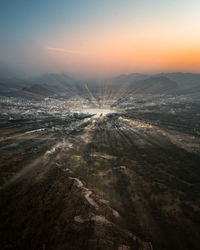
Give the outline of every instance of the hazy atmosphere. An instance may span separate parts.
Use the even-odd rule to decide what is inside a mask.
[[[199,250],[200,227],[200,1],[189,0],[23,0],[0,0],[0,250]]]
[[[18,1],[4,0],[0,4],[0,16],[1,20],[0,31],[0,62],[4,72],[7,67],[7,71],[20,72],[29,75],[54,72],[55,73],[70,73],[74,75],[95,76],[107,76],[124,73],[141,72],[145,73],[173,71],[182,71],[199,72],[200,68],[200,25],[199,11],[200,5],[199,0],[168,0],[164,1],[154,0],[101,0],[76,0],[72,1],[66,0],[34,0],[22,0]]]

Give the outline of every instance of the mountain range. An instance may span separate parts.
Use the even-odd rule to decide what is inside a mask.
[[[184,73],[179,72],[175,73],[163,73],[152,75],[134,73],[134,74],[121,75],[108,79],[100,81],[83,81],[72,78],[65,74],[48,74],[33,78],[24,80],[25,79],[9,78],[0,78],[0,95],[5,96],[11,96],[37,99],[41,99],[47,97],[53,97],[58,98],[62,97],[66,98],[70,98],[74,96],[80,96],[91,99],[91,95],[98,98],[105,92],[113,97],[121,97],[129,95],[141,95],[139,94],[152,95],[172,94],[179,95],[183,94],[186,95],[200,95],[200,74]]]

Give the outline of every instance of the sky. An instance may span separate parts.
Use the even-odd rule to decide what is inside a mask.
[[[0,0],[0,73],[12,71],[19,72],[29,75],[45,73],[70,73],[75,75],[96,76],[106,76],[124,73],[147,73],[185,71],[190,72],[200,72],[200,0],[195,0]]]

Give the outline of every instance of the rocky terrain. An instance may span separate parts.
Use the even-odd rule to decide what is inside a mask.
[[[200,75],[173,73],[150,76],[137,74],[125,75],[96,82],[75,80],[65,75],[48,75],[27,81],[1,80],[0,89],[1,93],[0,104],[1,113],[0,120],[0,249],[53,249],[108,249],[125,250],[134,249],[155,250],[199,249],[200,225],[200,107],[199,95]]]

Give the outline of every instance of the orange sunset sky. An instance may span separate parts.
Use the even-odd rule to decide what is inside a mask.
[[[126,0],[122,1],[112,0],[58,1],[51,0],[39,1],[5,1],[1,9],[2,26],[0,31],[2,36],[0,49],[1,55],[0,62],[11,66],[22,71],[34,74],[45,72],[69,72],[73,74],[90,76],[100,75],[104,76],[124,73],[141,72],[148,73],[172,71],[183,71],[200,72],[200,1],[194,0],[189,1],[183,0],[170,1],[146,0],[134,1]]]

